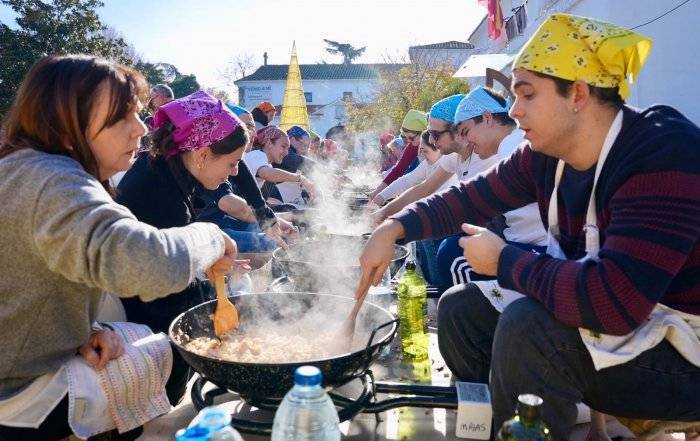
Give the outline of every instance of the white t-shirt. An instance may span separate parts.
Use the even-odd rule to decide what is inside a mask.
[[[244,155],[243,159],[246,165],[254,177],[259,188],[263,186],[265,180],[257,176],[258,170],[262,167],[267,166],[271,167],[271,166],[265,153],[261,150],[253,150],[248,152]]]
[[[507,226],[503,233],[507,241],[544,246],[546,245],[546,232],[543,225],[538,206],[535,202],[524,207],[504,213]],[[524,141],[524,132],[517,128],[501,141],[496,156],[499,162],[510,157]]]
[[[408,189],[425,181],[439,168],[439,160],[431,165],[427,160],[422,160],[415,169],[397,179],[388,186],[379,194],[385,201],[396,197]],[[453,175],[443,184],[435,192],[439,192],[457,183],[457,178]]]
[[[497,155],[484,159],[479,158],[474,152],[466,160],[462,160],[461,156],[457,153],[450,153],[452,154],[442,156],[438,162],[439,166],[448,173],[454,174],[459,181],[463,181],[468,180],[488,169],[492,166],[498,163]]]

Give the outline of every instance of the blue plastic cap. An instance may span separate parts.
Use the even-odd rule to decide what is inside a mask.
[[[195,426],[191,428],[178,430],[175,435],[176,435],[176,441],[206,441],[210,439],[210,431],[206,428],[198,426]]]
[[[301,366],[295,370],[294,378],[295,380],[295,384],[305,386],[311,386],[320,385],[322,380],[322,375],[321,370],[314,366]]]
[[[199,422],[199,425],[214,431],[230,424],[231,422],[231,416],[223,407],[217,406],[211,406],[202,410]]]

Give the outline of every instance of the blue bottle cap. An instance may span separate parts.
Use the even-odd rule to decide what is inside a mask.
[[[195,426],[190,428],[178,430],[175,435],[176,435],[176,441],[205,441],[209,440],[210,431],[206,428],[198,426]]]
[[[211,406],[202,410],[198,425],[213,431],[219,430],[221,428],[227,426],[231,423],[231,416],[222,406]]]
[[[314,366],[301,366],[295,370],[294,378],[295,380],[295,384],[305,386],[311,386],[320,385],[322,380],[322,375],[321,370]]]

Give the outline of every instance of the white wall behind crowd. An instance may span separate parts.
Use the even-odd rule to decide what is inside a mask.
[[[669,104],[679,110],[696,124],[700,124],[700,107],[695,89],[700,68],[700,58],[694,54],[700,38],[700,29],[697,25],[697,19],[700,15],[700,2],[690,0],[500,0],[505,22],[512,16],[512,22],[507,24],[498,40],[489,39],[486,18],[479,24],[467,40],[475,46],[472,57],[484,54],[502,54],[515,55],[548,15],[557,12],[562,12],[595,18],[633,29],[653,39],[653,48],[638,81],[632,85],[628,103],[637,107],[644,107],[657,103]],[[470,73],[462,75],[459,69],[455,76],[468,78],[470,85],[484,84],[483,76],[474,77]],[[506,66],[489,66],[508,74],[510,63]],[[523,5],[525,10],[517,11]]]
[[[369,103],[376,97],[379,82],[378,71],[396,71],[406,65],[402,64],[301,64],[300,68],[310,121],[313,130],[323,137],[330,128],[340,124],[346,124],[345,99],[360,103]],[[288,69],[288,65],[262,65],[252,74],[240,79],[235,82],[239,90],[239,102],[249,110],[262,101],[270,101],[279,109],[283,101]],[[278,112],[272,124],[279,124],[280,111]]]

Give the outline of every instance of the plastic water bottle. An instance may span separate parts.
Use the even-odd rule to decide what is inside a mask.
[[[196,419],[197,424],[187,429],[182,429],[176,432],[176,441],[244,441],[238,432],[230,425],[231,421],[231,416],[225,409],[219,406],[211,406],[202,410]]]
[[[427,305],[427,288],[425,280],[416,272],[416,266],[414,262],[407,262],[405,271],[398,283],[398,309],[400,321],[400,333],[403,355],[405,359],[414,360],[424,360],[428,358],[428,348],[429,338],[427,332],[425,320]]]
[[[330,398],[321,386],[322,376],[321,371],[315,366],[301,366],[294,371],[295,385],[285,396],[275,414],[274,418],[271,441],[340,441],[339,420],[336,408]]]
[[[497,434],[496,440],[501,441],[549,441],[553,438],[548,428],[542,420],[542,408],[543,400],[538,396],[531,394],[523,394],[518,396],[518,402],[516,410],[516,414],[512,419],[505,422]]]

